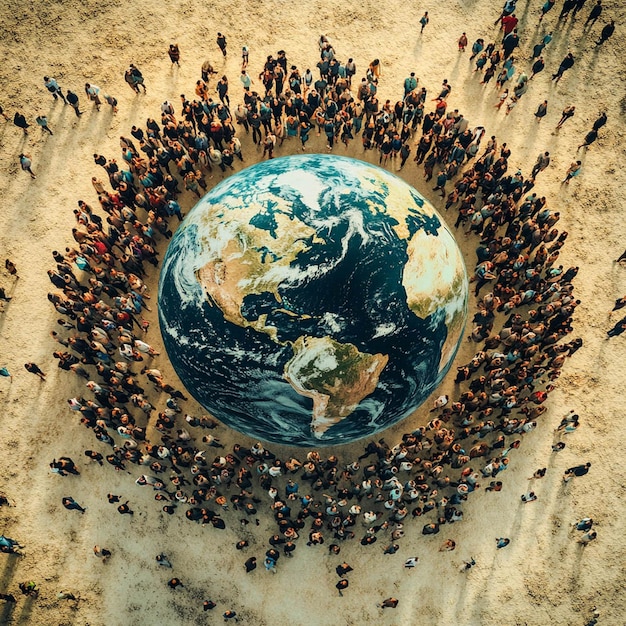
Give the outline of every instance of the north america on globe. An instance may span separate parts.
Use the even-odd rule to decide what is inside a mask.
[[[380,168],[358,160],[330,155],[303,155],[273,159],[256,164],[224,180],[199,201],[173,236],[163,262],[158,295],[161,331],[170,360],[186,388],[211,414],[228,426],[257,439],[290,445],[312,446],[343,444],[377,433],[413,413],[438,386],[449,369],[462,337],[467,315],[468,283],[463,259],[454,237],[434,208],[409,184]]]

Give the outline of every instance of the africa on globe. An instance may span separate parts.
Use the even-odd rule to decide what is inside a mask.
[[[462,256],[453,236],[435,209],[407,183],[382,169],[357,160],[329,155],[305,155],[273,159],[254,165],[224,180],[199,201],[172,238],[165,256],[159,284],[159,318],[165,346],[175,370],[190,393],[221,422],[256,439],[292,445],[311,446],[343,444],[375,433],[410,415],[440,383],[450,367],[462,338],[467,314],[468,281]]]

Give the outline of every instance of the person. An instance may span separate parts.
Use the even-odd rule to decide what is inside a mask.
[[[583,147],[587,148],[590,145],[595,142],[598,137],[598,133],[596,129],[593,129],[587,133],[584,139],[583,143],[578,146],[577,149],[578,150]]]
[[[420,34],[422,34],[424,29],[429,22],[428,12],[427,10],[421,18],[420,18],[419,22],[421,26]]]
[[[456,547],[456,542],[450,539],[445,540],[441,546],[440,545],[439,551],[453,551]]]
[[[583,545],[583,547],[589,544],[589,543],[597,538],[597,532],[594,530],[590,530],[581,536],[581,538],[577,542]]]
[[[105,548],[99,547],[101,546],[96,545],[93,549],[94,555],[99,558],[101,558],[103,563],[107,561],[110,557],[112,553],[111,552],[111,551]]]
[[[18,127],[22,129],[25,135],[29,134],[27,129],[31,126],[28,124],[24,115],[18,111],[16,111],[13,120],[13,124]]]
[[[607,338],[608,338],[620,335],[626,331],[626,317],[624,317],[615,324],[613,328],[607,331]]]
[[[343,597],[343,595],[342,591],[348,587],[350,582],[346,579],[342,578],[335,585],[338,591],[339,595],[339,596]]]
[[[86,510],[87,509],[82,507],[71,497],[62,497],[62,503],[65,508],[69,510],[79,510],[83,515]]]
[[[574,105],[570,105],[565,108],[562,113],[562,116],[556,127],[557,130],[561,128],[566,121],[570,118],[574,116],[576,107]]]
[[[468,39],[465,32],[463,32],[458,41],[458,51],[461,52],[465,52],[466,47],[468,43]]]
[[[534,115],[535,115],[537,122],[540,122],[543,117],[547,114],[548,102],[549,101],[545,100],[538,106],[537,110]]]
[[[5,268],[10,275],[15,277],[18,278],[17,273],[16,265],[9,259],[5,259]]]
[[[248,46],[244,45],[243,47],[242,45],[242,72],[248,66],[249,60],[249,50]]]
[[[125,514],[134,515],[134,513],[130,508],[128,505],[128,501],[126,501],[126,502],[118,506],[117,509],[120,514]]]
[[[538,156],[537,160],[532,170],[531,177],[534,179],[538,173],[545,170],[548,166],[550,162],[550,154],[547,150],[546,152],[542,153]]]
[[[564,58],[561,63],[556,73],[552,75],[552,81],[559,82],[565,72],[573,66],[575,62],[575,58],[570,51]]]
[[[1,367],[0,370],[0,376],[7,377],[8,377],[11,383],[12,383],[12,376],[9,371],[6,367]],[[6,500],[0,493],[0,507],[4,504],[8,504],[8,499],[7,501],[3,501],[3,499]]]
[[[386,599],[379,605],[381,609],[388,608],[396,608],[399,602],[399,600],[393,597],[391,597]]]
[[[180,61],[180,52],[178,44],[170,44],[168,51],[168,54],[170,58],[172,65],[175,64],[180,66],[179,59]]]
[[[469,571],[472,567],[476,565],[476,560],[472,557],[470,557],[470,560],[464,561],[459,571],[463,573]]]
[[[579,160],[572,163],[568,169],[566,173],[566,177],[563,179],[562,183],[568,184],[571,179],[579,175],[581,170],[582,162]]]
[[[41,128],[43,133],[44,132],[48,132],[50,135],[54,135],[52,131],[49,127],[47,118],[45,114],[42,114],[38,116],[37,115],[36,122]]]
[[[34,363],[33,362],[29,362],[24,364],[25,369],[29,372],[38,376],[42,381],[46,380],[44,372]]]
[[[36,175],[32,170],[32,162],[30,158],[30,155],[22,153],[19,157],[21,169],[29,173],[32,179],[36,179]]]
[[[22,582],[18,584],[18,586],[23,595],[26,595],[34,598],[38,598],[39,593],[36,582],[32,581],[25,581],[27,582]]]
[[[604,26],[601,32],[599,39],[595,43],[596,46],[600,46],[612,36],[615,30],[615,24],[613,19],[609,23]]]
[[[419,557],[415,556],[416,557],[411,557],[406,560],[403,566],[407,569],[411,569],[415,567],[416,567],[417,563],[418,563]]]
[[[522,495],[521,498],[522,502],[527,503],[537,500],[537,497],[533,490],[527,493]]]
[[[591,529],[593,525],[593,519],[591,518],[583,518],[577,522],[576,522],[572,525],[575,526],[576,530],[583,531],[587,531]]]
[[[572,477],[580,477],[586,475],[589,471],[592,463],[588,462],[583,465],[574,466],[565,470],[563,478],[563,482],[567,483]]]
[[[353,568],[348,564],[344,560],[344,562],[336,567],[336,572],[339,577],[343,577],[344,576],[351,571],[353,571]]]
[[[228,56],[227,55],[227,44],[226,37],[220,32],[218,32],[216,41],[218,46],[220,49],[224,57]]]
[[[79,97],[75,93],[68,89],[66,97],[68,102],[74,110],[77,117],[81,117],[82,113],[79,109]]]
[[[170,579],[167,584],[172,590],[175,590],[178,586],[184,587],[184,586],[181,580],[175,577],[175,578]]]
[[[237,613],[232,610],[228,610],[223,613],[224,620],[227,621],[233,619],[236,621],[240,621],[237,617]]]
[[[543,19],[548,12],[553,8],[555,4],[555,0],[546,0],[546,1],[542,6],[541,11],[541,15],[538,22],[542,22]]]
[[[545,66],[545,61],[544,63],[543,57],[540,56],[533,64],[531,68],[532,72],[530,78],[529,76],[529,80],[532,80],[536,74],[537,74],[544,70]]]
[[[99,96],[100,88],[96,85],[92,83],[85,83],[85,92],[87,96],[88,100],[93,101],[97,111],[100,111],[100,107],[102,103]]]
[[[203,603],[203,611],[207,612],[205,611],[211,610],[217,606],[217,605],[214,601],[210,600],[205,600]]]
[[[162,552],[156,556],[156,560],[158,564],[158,565],[169,568],[172,568],[172,565],[167,556]]]
[[[245,561],[244,566],[247,574],[248,573],[249,573],[256,569],[257,565],[257,561],[256,557],[250,557]]]
[[[597,0],[596,4],[595,4],[590,13],[585,23],[585,29],[589,25],[593,25],[597,20],[603,11],[602,0]]]
[[[104,101],[110,106],[112,107],[113,113],[117,113],[118,111],[118,102],[116,98],[110,95],[105,93],[106,94],[103,94]]]
[[[63,94],[61,89],[55,79],[50,77],[44,76],[44,84],[46,88],[52,95],[55,101],[59,98],[67,105],[67,100]]]
[[[510,538],[496,538],[496,549],[500,549],[507,546],[510,542]]]
[[[547,468],[540,468],[535,471],[533,475],[529,480],[534,479],[540,479],[544,477],[547,471]]]

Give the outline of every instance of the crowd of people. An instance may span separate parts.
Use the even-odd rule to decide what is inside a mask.
[[[269,511],[276,523],[263,559],[266,570],[275,572],[280,558],[321,546],[335,557],[345,541],[359,541],[365,549],[375,543],[387,554],[393,554],[412,524],[419,524],[423,535],[434,534],[463,519],[463,505],[472,491],[500,491],[499,475],[508,467],[509,455],[540,422],[565,360],[583,346],[582,338],[572,338],[576,300],[573,283],[579,268],[560,265],[558,256],[569,234],[556,228],[560,216],[534,188],[537,175],[549,167],[549,153],[542,153],[529,175],[509,167],[511,152],[506,144],[475,126],[457,109],[448,110],[452,87],[446,79],[430,101],[414,72],[405,79],[398,101],[378,102],[381,62],[374,59],[358,84],[352,84],[358,70],[353,59],[340,60],[329,38],[319,37],[318,78],[288,62],[285,50],[267,57],[258,78],[264,87],[255,92],[248,70],[248,49],[242,51],[242,102],[232,107],[226,74],[214,84],[218,102],[211,97],[212,64],[204,63],[193,100],[183,95],[178,105],[164,101],[159,121],[151,117],[120,138],[121,161],[94,153],[94,164],[105,171],[93,176],[94,202],[79,200],[74,211],[73,246],[52,253],[49,300],[59,315],[53,357],[59,368],[85,379],[85,394],[68,399],[68,407],[93,434],[97,450],[85,450],[86,459],[135,474],[137,485],[151,488],[163,512],[220,530],[229,525],[245,528]],[[312,134],[323,135],[327,151],[361,136],[363,150],[377,150],[379,164],[403,168],[415,144],[414,162],[445,200],[445,209],[458,212],[454,227],[478,239],[473,281],[477,305],[468,339],[478,345],[474,357],[456,369],[455,397],[438,397],[430,421],[392,441],[370,441],[357,459],[345,459],[311,450],[281,458],[261,442],[226,449],[212,432],[219,424],[209,417],[189,414],[184,393],[170,384],[150,361],[160,353],[147,342],[150,325],[142,313],[150,310],[150,289],[161,250],[184,215],[182,205],[191,204],[187,191],[200,197],[208,187],[207,179],[219,168],[223,176],[243,154],[247,134],[268,159],[287,141],[298,138],[304,151]],[[471,48],[484,83],[496,74],[499,87],[518,74],[513,97],[517,102],[527,91],[530,78],[514,66],[517,31],[513,0],[507,1],[501,18],[504,40],[486,45],[480,38]],[[60,476],[80,473],[70,457],[60,457],[49,465]],[[132,64],[124,78],[135,91],[145,90],[142,73]],[[345,592],[350,565],[337,567],[339,595]],[[54,97],[74,105],[51,78],[45,84]],[[68,495],[62,505],[85,514],[85,509]],[[589,464],[569,469],[565,478],[586,474]],[[91,84],[85,93],[99,107],[99,89]],[[177,43],[167,51],[173,63],[181,61]],[[45,374],[35,363],[24,365],[45,382]],[[241,565],[250,573],[256,568],[256,555]],[[112,553],[97,546],[93,553],[106,561]],[[119,514],[133,514],[128,501],[118,506]],[[226,37],[218,34],[218,47],[226,57]],[[395,608],[399,600],[390,597],[379,606]],[[251,548],[244,539],[234,547],[245,552]],[[553,79],[559,80],[568,68],[561,64]],[[458,41],[461,53],[468,44],[466,34]],[[497,548],[505,547],[511,539],[499,537]],[[183,585],[178,578],[170,579],[170,589]],[[537,499],[533,491],[521,498],[524,502]],[[568,417],[569,433],[579,422]],[[468,571],[476,563],[472,558],[461,570]],[[120,497],[109,493],[109,502],[118,503]],[[447,540],[445,550],[454,549],[455,541]],[[172,566],[163,554],[160,565]],[[206,600],[205,611],[217,605]]]

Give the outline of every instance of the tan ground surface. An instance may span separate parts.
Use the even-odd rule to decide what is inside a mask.
[[[601,625],[624,624],[624,475],[621,449],[624,441],[624,337],[606,341],[607,313],[626,287],[626,269],[611,263],[625,248],[624,205],[624,29],[626,5],[618,0],[605,0],[605,13],[588,35],[582,29],[592,1],[576,20],[557,28],[558,7],[538,26],[540,0],[519,0],[521,58],[545,32],[554,29],[556,36],[545,52],[546,68],[508,118],[493,108],[497,95],[493,82],[485,90],[455,43],[464,29],[470,41],[495,38],[499,2],[481,1],[409,3],[401,0],[350,2],[229,2],[78,0],[28,2],[5,0],[0,7],[1,103],[10,117],[19,107],[34,124],[27,139],[15,126],[0,119],[0,258],[13,258],[21,276],[16,284],[4,273],[0,280],[14,298],[0,317],[0,362],[13,372],[15,380],[0,379],[0,486],[16,504],[0,510],[0,531],[27,544],[25,558],[0,557],[0,591],[17,592],[18,581],[37,580],[42,594],[34,603],[20,598],[13,612],[0,604],[0,624],[166,625],[220,623],[222,611],[232,607],[249,624],[487,624],[572,625],[585,623],[594,604],[602,611]],[[384,65],[379,94],[396,102],[407,74],[414,70],[433,97],[444,77],[454,86],[448,103],[512,147],[511,167],[520,166],[527,174],[540,150],[551,150],[552,163],[535,188],[563,215],[559,226],[571,232],[562,259],[565,265],[579,265],[577,331],[586,344],[567,364],[540,428],[525,439],[504,476],[505,488],[500,494],[477,493],[464,508],[467,519],[434,538],[423,538],[413,523],[396,557],[349,541],[341,553],[355,568],[343,599],[334,591],[336,562],[324,550],[300,546],[291,562],[280,561],[276,577],[259,569],[247,577],[234,541],[248,535],[252,545],[248,552],[262,556],[271,526],[269,514],[261,514],[261,528],[244,534],[232,514],[228,530],[221,532],[161,514],[149,491],[138,488],[129,475],[83,464],[82,450],[94,446],[93,434],[77,426],[64,400],[82,391],[80,380],[57,370],[50,355],[55,346],[48,335],[57,316],[46,300],[50,251],[70,244],[76,199],[97,202],[89,178],[102,172],[92,163],[94,151],[120,159],[118,137],[157,113],[166,97],[178,106],[180,93],[191,95],[203,61],[209,57],[231,79],[231,97],[238,95],[239,52],[243,44],[250,46],[251,74],[259,74],[264,57],[284,47],[290,62],[304,69],[317,63],[319,33],[330,36],[340,59],[355,58],[359,79],[371,58],[379,57]],[[610,120],[591,150],[582,154],[583,173],[566,189],[558,185],[600,108],[606,109]],[[552,431],[568,408],[577,408],[583,423],[560,455],[551,455]],[[80,94],[86,114],[78,121],[70,108],[54,102],[42,84],[45,73]],[[107,106],[99,114],[86,104],[82,86],[89,79],[119,99],[120,111],[115,117]],[[584,550],[576,544],[568,525],[585,514],[597,520],[598,540]],[[80,462],[83,476],[62,478],[48,472],[48,462],[65,453]],[[143,70],[149,93],[135,97],[123,80],[123,71],[131,60]],[[547,477],[535,485],[540,500],[525,506],[518,500],[535,468],[548,466]],[[163,549],[187,587],[171,592],[165,585],[171,573],[157,566],[153,557]],[[594,463],[589,476],[561,486],[562,469],[588,460]],[[104,497],[109,490],[128,498],[136,512],[133,520],[119,515]],[[557,87],[548,81],[569,48],[579,60]],[[402,176],[430,198],[435,197],[417,169],[408,163]],[[602,48],[592,46],[607,18],[615,17],[618,32]],[[84,516],[63,510],[59,502],[67,494],[90,508]],[[564,105],[575,104],[578,112],[557,135],[553,130]],[[44,384],[25,372],[21,365],[36,360],[50,375]],[[31,152],[36,182],[19,170],[18,154]],[[214,40],[218,29],[227,34],[230,54],[224,65]],[[182,51],[181,68],[172,68],[165,49],[176,40]],[[33,118],[45,111],[55,135],[42,137]],[[113,550],[111,561],[104,565],[90,552],[96,542]],[[381,612],[374,604],[393,594],[401,600],[397,610]],[[425,418],[425,410],[385,437],[389,441]],[[538,125],[532,114],[542,100],[549,100],[548,116]],[[456,552],[438,553],[444,533],[457,541]],[[472,554],[479,564],[467,577],[456,570]],[[60,588],[81,594],[79,603],[56,600]],[[406,556],[420,555],[419,567],[409,573],[401,567]],[[227,444],[246,439],[221,427],[218,434]],[[356,140],[347,154],[373,161]],[[219,603],[214,612],[204,614],[200,603],[209,596]],[[512,537],[511,546],[495,552],[495,536]],[[420,38],[418,20],[426,9],[432,20]],[[247,164],[259,157],[248,140],[243,139]],[[361,444],[337,451],[345,459],[360,453]],[[148,340],[160,345],[155,312]],[[171,380],[174,375],[164,356],[155,361]],[[324,143],[312,133],[309,149],[324,151]],[[473,267],[473,244],[465,245],[467,264]],[[278,154],[294,152],[298,146],[285,144]],[[468,345],[458,359],[461,363],[473,349]],[[520,58],[516,66],[528,70],[528,62]]]

